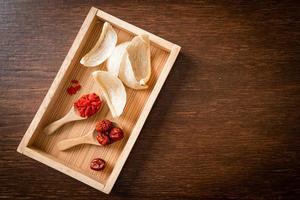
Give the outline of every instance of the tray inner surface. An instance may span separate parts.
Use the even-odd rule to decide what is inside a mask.
[[[149,96],[162,70],[169,55],[169,53],[155,44],[151,43],[151,51],[152,73],[149,83],[149,89],[145,90],[133,90],[126,87],[127,95],[127,103],[124,111],[121,117],[113,119],[106,103],[100,112],[96,115],[86,120],[76,122],[67,124],[61,128],[51,136],[47,136],[42,133],[43,128],[48,124],[60,118],[66,114],[72,106],[74,101],[84,94],[95,92],[101,95],[101,91],[91,77],[92,72],[99,69],[106,70],[105,63],[96,68],[87,68],[82,66],[79,61],[95,44],[101,33],[103,22],[98,19],[93,22],[82,47],[69,67],[69,71],[65,76],[54,96],[35,132],[29,146],[51,155],[56,158],[55,160],[92,178],[104,184],[109,176],[138,119]],[[64,139],[76,137],[85,134],[94,128],[95,121],[107,118],[116,122],[123,128],[126,137],[121,141],[107,147],[103,147],[88,145],[80,145],[65,151],[60,151],[56,148],[56,144],[60,141]],[[104,171],[96,172],[89,168],[90,161],[96,157],[100,157],[107,161],[107,166]],[[70,85],[71,79],[78,79],[83,88],[75,95],[71,96],[67,94],[66,90]],[[130,40],[135,36],[114,26],[114,28],[118,35],[118,44]]]

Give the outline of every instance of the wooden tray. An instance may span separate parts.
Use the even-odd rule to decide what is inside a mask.
[[[125,22],[102,11],[95,8],[91,8],[81,28],[58,73],[22,140],[18,147],[17,151],[45,164],[101,191],[106,193],[110,192],[133,146],[137,138],[159,92],[180,50],[180,47],[161,38]],[[95,69],[81,66],[79,60],[93,47],[101,32],[104,21],[111,23],[118,34],[118,43],[132,39],[135,35],[142,34],[149,34],[151,43],[151,51],[152,73],[149,83],[149,89],[145,90],[133,90],[126,87],[127,95],[127,103],[123,114],[118,118],[113,119],[107,105],[95,116],[88,119],[67,124],[60,129],[54,134],[50,136],[46,136],[42,131],[44,127],[55,120],[60,118],[66,114],[73,104],[73,102],[83,94],[94,92],[101,94],[100,90],[91,77],[91,73],[96,70],[105,69],[105,63]],[[56,144],[63,139],[75,137],[82,135],[93,129],[96,121],[107,117],[121,125],[125,133],[125,138],[121,141],[106,147],[102,147],[90,145],[81,145],[66,151],[60,151],[56,148]],[[89,168],[90,161],[96,157],[100,157],[107,161],[107,166],[104,171],[96,172]],[[66,93],[66,88],[69,86],[72,79],[77,79],[83,87],[76,95],[71,96]]]

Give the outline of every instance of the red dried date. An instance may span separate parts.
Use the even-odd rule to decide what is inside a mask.
[[[116,127],[112,129],[109,134],[109,138],[113,141],[117,141],[123,139],[124,135],[123,131],[122,130],[122,129]]]
[[[104,133],[99,133],[96,137],[97,141],[102,145],[104,146],[107,145],[111,143],[110,140],[109,136],[108,136]]]
[[[107,120],[103,120],[101,121],[100,121],[96,123],[96,128],[95,126],[96,131],[101,132],[99,133],[103,132],[102,133],[110,131],[113,127],[113,125],[111,121]]]
[[[92,160],[90,164],[90,168],[97,171],[103,170],[105,167],[106,162],[102,159],[100,158],[96,158]]]
[[[103,120],[96,123],[95,129],[98,133],[98,135],[96,137],[97,141],[102,145],[104,146],[110,144],[111,144],[116,141],[120,140],[124,138],[124,133],[122,129],[117,127],[114,127],[115,124],[110,121],[106,119]]]

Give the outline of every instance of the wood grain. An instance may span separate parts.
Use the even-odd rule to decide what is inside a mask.
[[[6,116],[0,119],[1,142],[0,195],[1,199],[116,199],[151,199],[156,198],[173,199],[296,199],[300,194],[299,156],[300,104],[300,21],[299,4],[295,1],[220,2],[172,1],[167,4],[157,1],[146,2],[126,1],[95,2],[91,3],[78,1],[71,2],[51,1],[1,1],[0,6],[0,86],[0,112]],[[182,50],[150,114],[135,146],[110,196],[108,196],[39,163],[19,154],[15,150],[54,78],[86,15],[92,5],[109,13],[182,46]]]

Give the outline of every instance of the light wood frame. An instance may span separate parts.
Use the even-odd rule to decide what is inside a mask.
[[[173,65],[180,51],[180,46],[174,44],[148,32],[106,13],[96,8],[92,7],[89,12],[66,57],[50,88],[37,112],[17,149],[17,151],[27,156],[53,168],[82,182],[103,192],[108,194],[111,190],[133,146],[140,132],[151,109]],[[101,20],[106,21],[119,28],[130,32],[135,35],[144,34],[148,34],[151,42],[170,53],[158,79],[139,117],[137,122],[120,155],[110,175],[105,184],[103,184],[59,162],[55,161],[55,157],[44,152],[36,148],[30,146],[33,135],[46,110],[54,96],[58,95],[56,91],[64,80],[64,77],[67,73],[68,68],[73,61],[74,63],[74,57],[81,47],[81,44],[88,39],[87,36],[93,21],[97,18]]]

